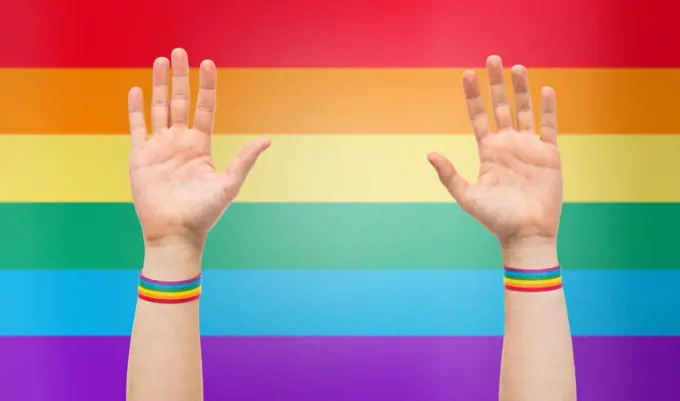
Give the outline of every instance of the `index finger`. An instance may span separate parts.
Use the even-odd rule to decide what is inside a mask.
[[[131,144],[133,149],[140,147],[146,140],[147,131],[144,113],[143,93],[140,87],[133,87],[128,94],[128,105],[129,121],[131,137]]]
[[[217,73],[215,65],[211,60],[205,60],[200,64],[199,77],[199,88],[197,98],[196,109],[194,119],[194,128],[202,133],[211,134],[213,129],[216,106],[216,89]]]
[[[541,93],[541,134],[540,136],[541,140],[548,143],[557,144],[556,115],[556,97],[553,88],[549,87],[543,87]]]

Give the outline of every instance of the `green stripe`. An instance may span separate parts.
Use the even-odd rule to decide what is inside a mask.
[[[422,203],[405,204],[381,203],[347,204],[244,203],[232,205],[210,235],[204,259],[206,268],[298,268],[311,269],[336,268],[501,268],[500,254],[496,239],[454,204]],[[43,269],[139,269],[143,259],[141,232],[132,204],[0,204],[0,239],[3,252],[0,261],[0,268]],[[677,250],[677,229],[680,225],[680,204],[613,204],[566,204],[563,211],[560,239],[560,262],[567,269],[591,268],[612,269],[650,268],[663,269],[680,268]]]
[[[505,272],[504,275],[507,278],[517,280],[529,281],[548,280],[558,278],[562,276],[560,271],[553,272],[544,274],[520,274],[509,272]]]
[[[201,282],[199,281],[194,282],[182,285],[171,286],[165,285],[159,285],[152,283],[146,282],[140,279],[139,283],[139,287],[149,290],[159,292],[181,292],[193,290],[201,286]]]

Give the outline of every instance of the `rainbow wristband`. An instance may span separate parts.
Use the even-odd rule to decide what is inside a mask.
[[[189,302],[199,299],[201,294],[201,275],[191,279],[177,282],[171,282],[159,281],[147,278],[140,274],[138,293],[139,298],[149,302],[165,304],[176,304]]]
[[[504,267],[504,282],[506,290],[524,292],[544,292],[556,290],[562,288],[562,278],[560,265],[555,267],[535,270],[528,270]]]

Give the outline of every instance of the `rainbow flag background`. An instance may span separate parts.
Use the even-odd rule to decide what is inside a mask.
[[[1,14],[0,225],[0,281],[0,399],[8,401],[123,401],[126,361],[143,246],[129,191],[127,169],[129,143],[125,95],[132,85],[143,85],[149,100],[151,62],[176,47],[186,47],[193,66],[212,57],[220,68],[214,154],[220,167],[251,137],[265,135],[275,141],[208,240],[202,313],[206,400],[383,401],[493,400],[497,397],[503,316],[502,271],[497,241],[450,200],[425,158],[427,151],[443,151],[471,178],[476,174],[477,156],[460,87],[462,69],[482,66],[487,54],[501,54],[507,66],[521,62],[529,67],[535,106],[542,84],[556,87],[566,188],[559,247],[575,346],[580,401],[658,401],[675,399],[680,351],[680,234],[680,99],[679,7],[676,2],[619,0],[448,0],[213,0],[146,2],[119,0],[113,5],[82,0],[21,0]]]

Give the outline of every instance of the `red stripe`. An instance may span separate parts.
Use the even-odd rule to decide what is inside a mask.
[[[204,58],[213,58],[219,66],[402,67],[457,67],[480,66],[489,53],[500,53],[508,63],[523,63],[529,66],[564,67],[680,67],[680,52],[675,44],[680,34],[680,24],[676,22],[680,2],[671,1],[603,0],[474,0],[197,0],[190,2],[174,0],[120,0],[107,4],[85,0],[23,0],[12,2],[0,16],[1,67],[149,67],[156,56],[169,54],[173,47],[185,47],[189,52],[192,64],[196,65]]]
[[[138,297],[143,300],[148,302],[164,304],[175,304],[191,302],[200,298],[200,294],[188,298],[176,299],[166,299],[152,298],[138,293]]]
[[[511,291],[526,292],[546,292],[556,290],[562,288],[562,284],[552,286],[548,287],[540,287],[536,288],[526,287],[518,287],[510,285],[505,285],[506,289]]]

